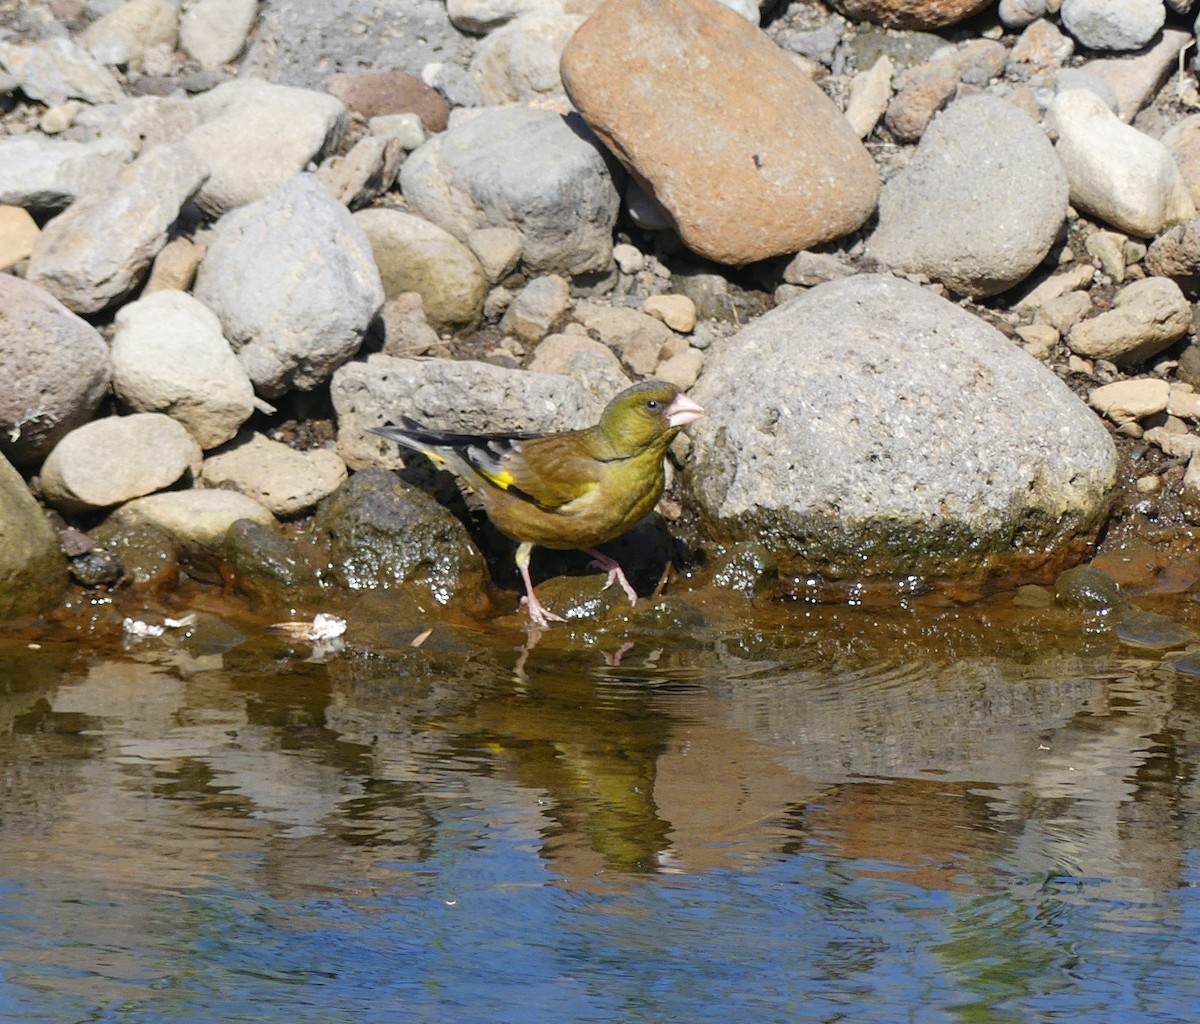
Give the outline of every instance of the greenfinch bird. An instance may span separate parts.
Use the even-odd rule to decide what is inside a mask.
[[[592,564],[609,574],[604,589],[617,582],[633,604],[637,597],[618,562],[596,550],[597,546],[621,536],[654,508],[665,486],[663,461],[669,446],[681,429],[701,416],[704,410],[670,383],[649,380],[626,389],[609,402],[596,425],[585,429],[543,434],[531,433],[468,434],[431,430],[404,416],[400,425],[375,428],[370,432],[419,452],[459,474],[478,494],[490,519],[502,533],[518,543],[515,560],[525,586],[527,611],[536,627],[565,619],[546,610],[537,598],[528,571],[534,545],[561,550],[582,549],[595,558]]]

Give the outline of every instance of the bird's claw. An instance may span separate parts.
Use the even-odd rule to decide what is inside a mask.
[[[607,590],[617,581],[632,604],[636,606],[637,598],[636,592],[627,580],[619,564],[610,559],[601,560],[598,558],[589,563],[589,567],[593,567],[607,572],[607,579],[601,590]]]
[[[537,599],[530,596],[521,597],[521,604],[527,607],[530,619],[534,626],[541,628],[546,628],[550,621],[561,622],[567,622],[565,618],[546,609]]]

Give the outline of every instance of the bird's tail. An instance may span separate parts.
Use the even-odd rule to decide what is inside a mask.
[[[521,442],[542,436],[535,433],[468,434],[449,431],[430,430],[411,418],[401,417],[402,426],[389,426],[370,428],[370,432],[420,452],[436,463],[447,467],[460,475],[478,491],[488,486],[505,490],[516,496],[529,497],[516,488],[513,476],[505,461],[508,456],[519,450]]]
[[[368,428],[368,432],[422,453],[434,461],[444,464],[446,460],[444,452],[438,450],[452,447],[452,435],[442,432],[428,430],[422,424],[408,417],[401,417],[401,426],[385,426],[374,428]]]

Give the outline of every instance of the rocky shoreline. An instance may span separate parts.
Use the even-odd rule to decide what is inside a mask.
[[[267,615],[309,617],[346,596],[387,589],[395,616],[483,618],[515,610],[511,549],[449,478],[367,432],[402,415],[460,431],[551,430],[587,425],[628,382],[657,376],[691,392],[708,412],[675,446],[675,480],[658,514],[616,545],[639,594],[660,594],[673,566],[699,587],[773,599],[831,600],[1044,583],[1094,553],[1138,538],[1157,551],[1123,582],[1146,588],[1190,541],[1200,502],[1200,358],[1193,305],[1200,276],[1200,93],[1193,64],[1194,0],[838,0],[764,4],[727,0],[413,0],[370,7],[277,0],[0,0],[0,534],[0,619],[18,620],[76,603],[81,589],[148,606],[173,592],[183,574],[241,595]],[[539,594],[580,620],[612,611],[582,555],[535,552]],[[1170,587],[1190,592],[1200,576],[1172,569]]]

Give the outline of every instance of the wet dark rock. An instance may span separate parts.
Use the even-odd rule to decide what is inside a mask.
[[[713,582],[716,586],[737,591],[749,597],[763,593],[778,581],[778,560],[766,546],[752,541],[745,541],[732,544],[717,557],[713,573]]]
[[[58,534],[50,524],[22,478],[4,457],[0,456],[0,548],[0,621],[38,613],[50,607],[60,596],[66,581],[65,560],[60,548]]]
[[[460,604],[476,612],[484,606],[486,572],[483,560],[461,523],[435,500],[384,469],[368,469],[358,473],[321,504],[314,523],[317,534],[329,538],[334,578],[350,591],[403,586],[421,590],[440,605]]]
[[[320,589],[316,570],[302,551],[276,528],[248,520],[237,520],[226,533],[222,548],[222,576],[235,590],[258,604],[269,607],[307,608],[314,603]]]
[[[703,611],[690,603],[676,598],[665,598],[653,604],[642,613],[636,617],[636,626],[650,630],[656,634],[669,633],[691,634],[708,627],[708,621]]]
[[[1111,611],[1127,608],[1129,604],[1118,583],[1107,574],[1089,565],[1080,565],[1063,572],[1056,582],[1055,597],[1059,606],[1070,610]]]
[[[1156,650],[1163,650],[1181,647],[1195,639],[1195,634],[1167,616],[1130,607],[1120,614],[1113,627],[1114,635],[1124,643],[1139,647]]]
[[[88,551],[70,558],[68,564],[70,575],[79,584],[86,587],[110,586],[118,583],[124,573],[124,568],[120,559],[113,553],[103,548],[94,547]]]
[[[102,547],[120,562],[124,570],[123,583],[136,591],[154,592],[171,588],[178,582],[180,569],[179,551],[174,541],[163,531],[144,523],[123,522],[111,517],[93,531],[93,539],[98,547]]]
[[[391,684],[412,674],[427,678],[441,671],[457,676],[463,665],[479,652],[474,631],[460,629],[445,621],[439,610],[431,614],[431,602],[417,593],[383,589],[359,592],[351,603],[346,604],[344,616],[347,622],[346,644],[352,648],[371,652],[370,661],[376,665],[381,660],[394,666]],[[368,670],[359,662],[352,681],[347,679],[348,685],[373,685],[375,666]]]
[[[602,620],[613,614],[630,610],[630,603],[617,584],[604,590],[605,574],[597,573],[584,575],[556,575],[536,583],[537,596],[546,608],[571,622]],[[539,556],[535,553],[534,560],[535,566]]]
[[[94,548],[94,542],[85,532],[69,527],[60,531],[59,538],[60,548],[65,555],[70,558],[86,554]]]
[[[224,654],[244,644],[247,639],[246,634],[220,616],[206,613],[197,613],[185,632],[179,635],[180,647],[196,658]]]
[[[1169,663],[1169,667],[1182,674],[1190,676],[1200,676],[1200,651],[1193,651],[1178,658]]]
[[[1034,609],[1044,608],[1053,604],[1055,599],[1053,594],[1044,587],[1030,584],[1019,587],[1013,597],[1013,603],[1019,607]]]

